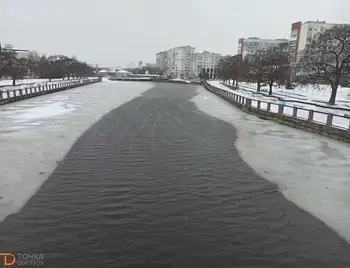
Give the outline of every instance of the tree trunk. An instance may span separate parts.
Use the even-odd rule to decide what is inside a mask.
[[[257,82],[257,92],[260,92],[261,85],[261,81],[259,79]]]
[[[236,80],[236,87],[238,87],[238,80]]]
[[[16,76],[13,76],[12,78],[13,82],[12,80],[12,86],[15,86],[16,84]]]
[[[51,82],[51,75],[49,78],[49,82]]]
[[[335,85],[331,85],[332,90],[330,98],[328,102],[328,104],[333,105],[335,104],[336,96],[337,94],[338,84],[333,84]]]
[[[274,82],[269,82],[269,95],[272,95],[272,87]]]

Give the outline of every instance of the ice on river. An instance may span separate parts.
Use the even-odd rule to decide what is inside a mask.
[[[237,130],[238,138],[235,144],[244,160],[262,177],[276,184],[287,199],[320,219],[350,242],[350,145],[315,134],[285,126],[268,120],[262,120],[255,116],[244,113],[219,97],[207,91],[203,87],[198,87],[198,95],[193,98],[194,102],[203,112],[232,124]]]
[[[0,189],[0,221],[10,214],[18,211],[45,181],[68,151],[79,136],[94,123],[111,110],[131,100],[152,87],[153,83],[141,82],[132,82],[104,81],[104,82],[59,92],[0,106],[0,120],[1,124],[0,135],[0,168],[1,172]]]

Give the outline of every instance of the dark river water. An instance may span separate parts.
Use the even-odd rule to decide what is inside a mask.
[[[196,93],[196,87],[187,85],[158,84],[141,96],[117,108],[106,115],[78,139],[70,151],[47,181],[19,213],[8,217],[0,226],[0,252],[43,253],[45,258],[43,267],[197,267],[284,267],[350,267],[350,247],[324,224],[285,199],[275,185],[262,179],[242,160],[233,144],[236,138],[236,132],[233,126],[202,113],[190,100]]]

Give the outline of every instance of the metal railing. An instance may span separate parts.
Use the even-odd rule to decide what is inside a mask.
[[[230,100],[240,104],[247,108],[265,111],[269,113],[276,114],[289,117],[294,118],[308,122],[312,122],[316,124],[323,125],[334,128],[339,129],[350,131],[350,117],[345,115],[341,115],[319,111],[315,111],[315,110],[283,104],[276,104],[266,101],[258,100],[243,96],[211,85],[205,82],[205,86],[210,90],[215,92],[220,95]]]
[[[33,97],[39,95],[50,93],[66,89],[72,88],[89,84],[100,81],[102,80],[99,78],[88,78],[84,79],[69,81],[61,81],[56,83],[44,84],[40,84],[36,86],[30,86],[23,88],[16,89],[10,90],[0,91],[0,104],[9,103],[7,102],[12,102],[18,99],[23,99]]]

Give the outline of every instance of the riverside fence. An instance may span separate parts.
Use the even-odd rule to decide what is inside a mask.
[[[31,98],[42,95],[52,93],[69,89],[73,88],[87,85],[99,82],[101,81],[101,78],[85,78],[87,79],[74,80],[70,81],[68,80],[64,80],[57,82],[53,82],[49,84],[41,84],[34,86],[28,86],[28,87],[11,90],[6,90],[0,91],[0,105],[2,105],[13,102],[25,99]]]
[[[244,111],[261,117],[265,119],[270,119],[289,126],[313,132],[336,139],[348,142],[350,143],[350,117],[348,116],[329,113],[299,107],[291,106],[284,104],[276,104],[265,101],[257,100],[215,87],[204,81],[204,85],[206,89],[222,97]]]

